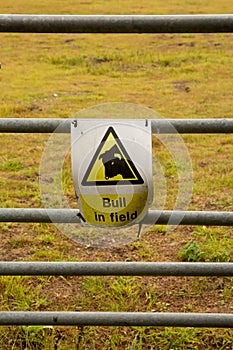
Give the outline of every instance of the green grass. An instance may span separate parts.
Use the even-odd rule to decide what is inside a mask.
[[[42,285],[38,284],[36,290],[33,289],[33,284],[31,280],[30,282],[28,277],[21,278],[17,276],[9,277],[3,277],[2,275],[0,282],[2,294],[1,297],[1,310],[7,309],[7,310],[11,308],[17,311],[22,310],[29,311],[32,307],[36,310],[40,310],[42,308],[47,306],[48,302],[46,301],[46,297],[41,294]]]
[[[189,261],[222,262],[233,262],[232,238],[230,233],[227,233],[225,229],[221,228],[208,228],[204,227],[202,228],[198,228],[196,232],[193,233],[194,239],[189,241],[185,246],[180,249],[179,255],[180,259],[184,261]]]
[[[0,118],[68,118],[86,108],[103,103],[119,102],[132,103],[149,107],[167,118],[231,118],[233,109],[232,96],[232,34],[216,34],[194,35],[190,34],[144,35],[69,35],[1,33],[0,80],[1,88]],[[87,311],[215,312],[232,313],[233,291],[231,278],[149,277],[22,277],[1,276],[0,281],[0,306],[3,311],[13,310],[38,311],[48,310]],[[212,261],[230,262],[233,257],[232,227],[179,227],[168,233],[166,226],[154,226],[138,240],[118,247],[106,248],[96,248],[72,241],[54,225],[46,224],[2,223],[0,227],[1,243],[0,248],[1,260],[10,261]],[[132,327],[63,327],[0,327],[0,350],[43,349],[136,349],[198,349],[232,349],[232,330],[215,329]],[[192,161],[194,182],[193,193],[189,209],[196,210],[221,210],[232,211],[232,150],[233,140],[232,135],[182,135]],[[2,134],[0,138],[0,207],[43,207],[39,184],[40,176],[40,162],[50,135],[12,134]],[[151,0],[144,3],[137,1],[107,1],[103,0],[79,2],[55,0],[37,2],[30,0],[15,0],[13,5],[2,1],[1,13],[96,14],[167,14],[232,13],[232,0],[214,2],[195,0],[183,2],[176,0],[169,1]],[[165,209],[173,209],[179,188],[178,170],[171,153],[154,134],[153,141],[154,172],[160,170],[164,176],[163,181],[157,176],[156,186],[165,188],[166,196],[164,203]],[[63,189],[70,207],[77,208],[72,181],[69,154],[67,154],[62,171]],[[52,194],[54,187],[48,183],[47,188]],[[68,142],[61,134],[61,142]]]

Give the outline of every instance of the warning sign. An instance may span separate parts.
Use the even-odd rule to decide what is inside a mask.
[[[117,227],[131,225],[140,222],[146,214],[153,197],[152,168],[151,141],[151,125],[148,120],[129,120],[125,121],[119,120],[82,120],[75,121],[72,125],[71,132],[72,150],[72,169],[74,186],[78,200],[78,204],[80,211],[80,216],[83,225],[90,225],[106,227]]]
[[[129,181],[132,184],[143,184],[143,180],[137,169],[134,164],[127,152],[121,141],[118,137],[113,127],[109,127],[106,133],[100,143],[93,157],[82,181],[82,186],[96,186],[123,185],[129,185]]]

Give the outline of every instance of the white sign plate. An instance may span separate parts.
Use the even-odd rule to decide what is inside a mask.
[[[153,199],[151,126],[150,120],[116,120],[78,119],[73,121],[71,128],[71,137],[72,167],[73,181],[78,201],[82,222],[85,225],[91,225],[105,227],[117,227],[126,226],[138,223],[143,219]]]

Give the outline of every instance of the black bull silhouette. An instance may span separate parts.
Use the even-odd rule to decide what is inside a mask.
[[[120,175],[125,179],[129,179],[135,176],[133,175],[131,168],[130,170],[129,164],[132,162],[129,160],[127,160],[128,164],[126,163],[125,159],[123,159],[121,153],[120,155],[119,150],[115,144],[111,149],[108,150],[104,153],[99,156],[99,159],[101,159],[105,168],[105,179],[107,180],[115,176]]]

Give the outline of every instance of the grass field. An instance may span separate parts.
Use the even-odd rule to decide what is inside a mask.
[[[120,102],[136,104],[151,108],[166,118],[232,118],[233,102],[232,97],[233,57],[232,34],[178,35],[84,35],[14,34],[1,34],[0,49],[0,85],[0,118],[69,118],[83,109],[103,103]],[[233,302],[232,278],[147,277],[0,277],[0,300],[1,310],[43,311],[48,310],[119,311],[232,312]],[[131,243],[110,248],[97,248],[72,241],[54,226],[47,224],[31,224],[1,223],[0,228],[1,241],[0,249],[1,261],[233,261],[232,228],[181,226],[168,233],[165,226],[154,226],[139,239]],[[133,327],[86,327],[82,329],[75,327],[4,327],[0,328],[0,350],[41,349],[159,349],[232,349],[232,331],[228,329],[212,329]],[[192,198],[188,209],[233,211],[233,135],[183,135],[192,162],[194,183]],[[0,161],[1,207],[26,207],[37,208],[43,206],[39,185],[40,163],[49,135],[1,134],[0,143]],[[16,0],[12,3],[0,0],[1,13],[72,14],[159,14],[232,13],[232,1],[191,0],[184,2],[176,0],[122,1],[105,0],[91,1],[48,1]],[[153,154],[163,169],[167,187],[167,197],[164,208],[173,209],[179,187],[177,171],[169,153],[153,135]],[[63,168],[64,190],[72,206],[76,203],[71,177],[69,154]]]

